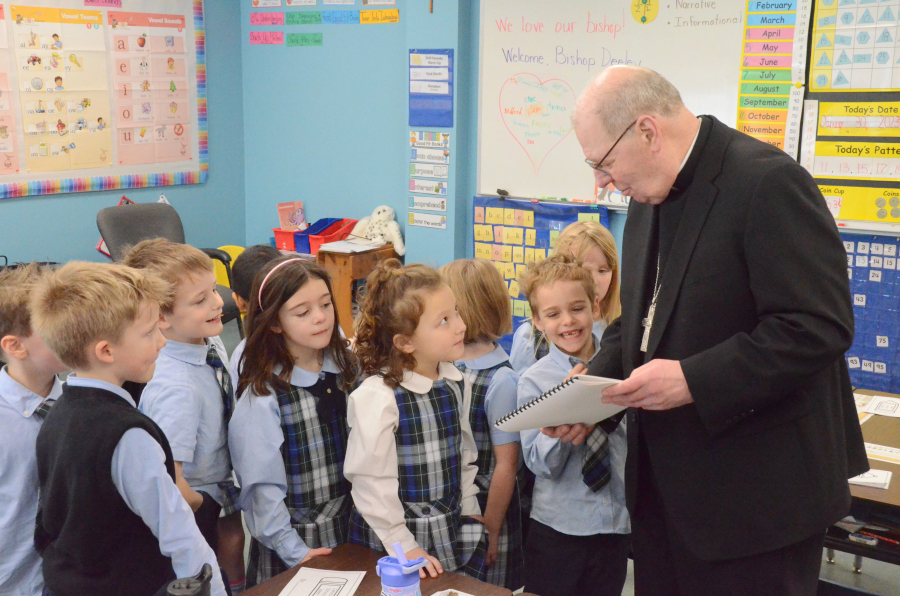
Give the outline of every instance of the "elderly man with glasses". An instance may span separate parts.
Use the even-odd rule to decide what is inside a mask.
[[[627,380],[603,393],[602,400],[630,407],[626,419],[629,442],[626,488],[633,526],[636,596],[815,595],[825,530],[848,513],[850,501],[847,479],[868,469],[844,354],[852,342],[854,325],[843,246],[834,222],[812,177],[794,160],[780,150],[731,129],[711,116],[695,117],[684,105],[677,90],[660,75],[645,68],[609,67],[594,79],[577,103],[574,122],[577,138],[599,185],[613,184],[631,199],[622,248],[622,316],[608,328],[589,373]],[[580,444],[590,429],[577,425],[544,429],[545,434]]]

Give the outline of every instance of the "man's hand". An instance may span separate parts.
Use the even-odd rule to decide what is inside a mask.
[[[603,391],[602,403],[607,403],[650,410],[668,410],[694,402],[679,361],[658,359],[653,360],[634,370],[628,379]]]

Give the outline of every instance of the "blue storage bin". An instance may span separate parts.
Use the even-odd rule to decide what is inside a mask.
[[[319,234],[335,223],[341,221],[341,218],[323,218],[310,225],[306,230],[295,232],[295,250],[299,253],[311,254],[309,239],[310,235],[315,234]]]

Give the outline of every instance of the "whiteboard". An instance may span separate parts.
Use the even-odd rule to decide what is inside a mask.
[[[494,194],[501,188],[514,197],[535,198],[550,197],[589,201],[594,195],[593,177],[572,129],[571,118],[576,98],[604,66],[620,63],[638,64],[660,72],[678,88],[687,107],[695,114],[711,114],[732,127],[736,124],[743,33],[746,3],[723,0],[684,1],[678,0],[605,0],[482,0],[479,88],[478,151],[478,194]]]

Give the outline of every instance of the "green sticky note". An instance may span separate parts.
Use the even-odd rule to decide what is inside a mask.
[[[518,300],[514,299],[513,302],[513,316],[520,317],[525,317],[525,306],[526,302],[522,300]]]
[[[578,213],[578,222],[588,221],[592,221],[598,223],[600,222],[600,217],[599,213]]]
[[[560,234],[560,230],[550,230],[549,233],[550,248],[556,247],[555,246],[558,238]]]
[[[288,33],[286,36],[286,40],[285,45],[289,47],[308,46],[323,46],[323,37],[322,33]]]
[[[525,302],[524,300],[525,317],[530,318],[532,317],[532,311],[530,305],[530,303],[526,300]]]
[[[285,25],[318,25],[322,24],[321,12],[317,11],[310,11],[306,12],[285,12]]]

